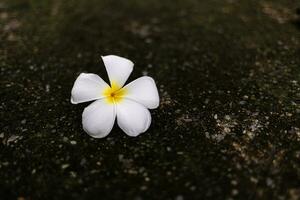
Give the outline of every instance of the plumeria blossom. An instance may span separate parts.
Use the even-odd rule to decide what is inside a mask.
[[[137,136],[147,130],[151,123],[151,116],[148,109],[153,109],[159,107],[159,95],[154,81],[151,77],[145,76],[139,78],[124,86],[124,85],[132,71],[134,66],[133,62],[125,58],[113,55],[102,56],[102,58],[109,78],[110,86],[101,78],[98,75],[90,73],[81,73],[76,80],[71,92],[71,103],[76,104],[96,100],[85,108],[82,114],[82,121],[83,129],[91,136],[95,138],[102,138],[108,135],[112,129],[116,118],[118,126],[129,136]]]

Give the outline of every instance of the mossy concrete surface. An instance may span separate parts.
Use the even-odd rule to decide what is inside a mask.
[[[0,199],[176,199],[300,199],[300,18],[299,14],[300,2],[281,0],[244,1],[230,0],[183,0],[112,1],[82,0],[0,0],[0,53],[1,95],[0,170]],[[74,81],[81,72],[97,73],[108,80],[100,56],[113,54],[129,58],[136,64],[130,80],[146,74],[154,78],[159,89],[161,101],[159,109],[151,111],[153,120],[150,130],[136,138],[127,137],[116,125],[108,137],[101,139],[93,139],[84,132],[81,125],[81,113],[89,103],[74,105],[70,104],[70,92]]]

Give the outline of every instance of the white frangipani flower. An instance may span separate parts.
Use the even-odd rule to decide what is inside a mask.
[[[75,82],[71,92],[71,103],[76,104],[96,100],[95,102],[94,102],[84,109],[82,116],[82,121],[83,129],[91,136],[97,138],[102,138],[108,135],[112,129],[116,118],[119,126],[128,136],[137,136],[147,130],[151,123],[151,116],[148,109],[153,109],[158,107],[159,103],[159,95],[154,81],[151,77],[145,76],[139,78],[124,86],[123,86],[131,73],[133,69],[134,64],[128,59],[113,55],[102,56],[102,58],[109,78],[110,86],[101,78],[98,75],[90,73],[81,73]]]

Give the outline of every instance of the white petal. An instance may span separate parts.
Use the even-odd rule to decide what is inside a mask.
[[[131,99],[141,104],[150,109],[158,108],[159,104],[159,98],[158,91],[156,85],[154,81],[151,77],[145,76],[144,76],[133,81],[124,87],[125,88],[126,88],[127,93],[126,98]]]
[[[151,117],[150,113],[148,109],[142,105],[136,102],[127,99],[123,99],[121,102],[116,105],[117,107],[117,122],[119,126],[127,135],[135,137],[144,132],[148,129],[151,123]]]
[[[127,80],[133,69],[133,62],[125,58],[113,55],[109,55],[107,56],[102,56],[103,61],[107,71],[111,85],[113,84],[113,82],[117,84],[120,87],[122,87],[125,83]]]
[[[81,73],[74,83],[71,93],[71,103],[76,104],[89,101],[98,99],[103,98],[103,94],[102,93],[105,88],[109,87],[107,83],[101,79],[98,75],[90,73]]]
[[[97,138],[102,138],[108,135],[113,127],[116,116],[116,111],[114,104],[107,104],[105,99],[101,99],[94,102],[83,110],[82,119],[83,129],[91,136]]]

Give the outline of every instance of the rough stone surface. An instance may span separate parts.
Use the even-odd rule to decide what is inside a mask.
[[[0,0],[0,73],[1,77],[0,94],[1,98],[0,145],[0,199],[176,199],[291,199],[300,199],[300,5],[298,1],[274,0],[251,1],[223,0],[184,0],[113,1],[83,0]],[[106,139],[94,139],[85,134],[81,126],[81,113],[88,104],[70,105],[70,92],[73,83],[79,73],[84,72],[98,73],[107,80],[100,55],[114,54],[129,58],[136,63],[130,81],[144,74],[154,77],[159,88],[161,100],[160,108],[152,111],[153,123],[147,132],[136,138],[127,137],[117,126]]]

